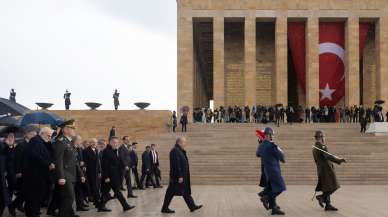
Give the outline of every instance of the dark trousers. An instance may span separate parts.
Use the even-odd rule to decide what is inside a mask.
[[[167,189],[166,192],[162,209],[166,209],[170,207],[169,206],[172,200],[175,195],[174,193],[174,189],[170,184]],[[189,209],[193,209],[195,207],[195,203],[191,195],[184,191],[182,195],[186,204]]]
[[[334,191],[329,191],[327,192],[323,192],[322,197],[325,204],[326,202],[326,205],[330,205],[331,203],[331,199],[330,197],[332,193],[333,195]]]
[[[101,205],[103,208],[108,200],[109,202],[110,196],[110,194],[109,193],[111,188],[114,193],[115,196],[119,201],[123,208],[124,209],[129,207],[129,205],[123,195],[120,190],[120,186],[118,185],[113,185],[110,183],[103,183],[102,186],[102,201]]]
[[[160,182],[161,180],[161,173],[159,168],[155,165],[153,165],[152,168],[152,173],[154,177],[156,186],[161,186]]]
[[[58,217],[71,217],[75,215],[75,214],[74,210],[72,206],[75,199],[74,184],[75,183],[70,182],[66,182],[65,185],[62,186],[58,186],[58,188],[60,203]]]
[[[180,125],[182,125],[182,132],[187,132],[187,124],[184,123]]]
[[[54,184],[51,184],[49,190],[49,197],[48,202],[47,213],[53,213],[58,209],[60,204],[59,187]]]
[[[10,205],[11,208],[15,208],[22,207],[24,202],[24,199],[22,193],[22,178],[18,178],[16,182],[15,195],[16,196],[12,203]]]
[[[129,195],[133,195],[132,184],[131,178],[131,174],[130,170],[124,170],[124,175],[125,183],[127,187],[128,196]]]
[[[135,167],[131,168],[131,169],[133,173],[134,177],[134,178],[138,189],[139,188],[143,186],[141,185],[138,173],[137,167]]]
[[[76,182],[74,188],[75,195],[76,207],[79,208],[83,207],[83,202],[85,197],[84,196],[83,187],[81,182]]]
[[[40,215],[40,211],[41,201],[37,199],[33,200],[33,199],[29,200],[26,200],[25,203],[25,213],[26,217],[39,217]]]
[[[267,188],[266,186],[265,191],[268,197],[268,200],[270,209],[272,209],[277,208],[276,197],[280,195],[281,192],[276,192],[276,193],[272,191],[271,183],[269,182],[268,181]]]
[[[154,180],[152,178],[152,170],[148,170],[150,171],[142,171],[142,175],[140,181],[140,186],[143,187],[144,180],[145,182],[146,180],[146,184],[150,181],[153,187],[156,187]]]
[[[101,201],[100,186],[99,188],[98,181],[98,177],[88,176],[88,181],[90,189],[90,195],[93,199],[94,205],[98,208],[99,208]]]

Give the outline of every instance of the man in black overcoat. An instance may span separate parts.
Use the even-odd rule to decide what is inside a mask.
[[[123,139],[123,143],[119,148],[119,152],[120,158],[122,162],[122,167],[123,165],[122,171],[121,184],[124,178],[125,180],[125,182],[127,186],[127,197],[130,198],[136,198],[135,194],[134,196],[133,194],[131,178],[131,174],[130,170],[131,166],[129,138],[128,136],[124,136]]]
[[[162,188],[161,183],[161,172],[159,168],[160,164],[159,163],[159,154],[157,150],[156,151],[156,146],[155,144],[151,144],[150,157],[151,157],[152,167],[152,175],[155,179],[155,181],[156,187],[161,188]]]
[[[10,205],[9,208],[14,210],[17,208],[19,211],[24,212],[24,210],[23,206],[24,200],[22,192],[22,187],[23,177],[22,173],[23,165],[23,160],[24,150],[25,148],[28,144],[31,139],[36,136],[39,129],[35,127],[29,126],[27,126],[24,130],[24,139],[20,142],[18,144],[15,148],[15,162],[16,184],[15,188],[16,192],[16,196],[14,200]]]
[[[186,139],[183,137],[179,137],[176,141],[175,145],[170,152],[170,178],[169,185],[166,192],[163,205],[161,211],[163,213],[174,213],[176,212],[168,208],[174,196],[182,196],[191,212],[202,208],[202,205],[196,205],[191,195],[190,172],[189,167],[189,163],[185,148],[186,146]]]
[[[38,136],[33,137],[25,147],[24,147],[21,173],[23,178],[22,187],[23,196],[25,201],[25,213],[27,217],[38,217],[40,210],[40,206],[45,197],[47,193],[48,188],[49,172],[54,170],[55,166],[53,161],[47,148],[47,144],[51,142],[51,138],[52,130],[48,128],[42,128],[40,131]]]
[[[148,187],[148,183],[151,182],[153,187],[156,188],[156,186],[154,181],[152,178],[152,161],[150,153],[151,149],[150,146],[146,146],[146,150],[143,152],[142,157],[142,173],[140,181],[141,186],[143,186],[140,188],[144,188],[144,180],[146,184],[145,186]]]
[[[109,145],[103,150],[102,157],[102,179],[104,183],[104,186],[102,190],[103,199],[102,203],[105,204],[110,198],[109,190],[112,189],[116,197],[122,205],[124,212],[134,208],[134,206],[129,205],[124,197],[120,191],[121,181],[122,162],[120,159],[118,148],[119,148],[119,141],[117,137],[111,137],[109,140]]]

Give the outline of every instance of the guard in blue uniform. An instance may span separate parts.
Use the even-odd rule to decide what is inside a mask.
[[[259,148],[258,154],[261,156],[262,162],[264,166],[264,170],[266,177],[267,184],[265,188],[266,195],[268,195],[268,199],[269,207],[272,210],[271,215],[283,215],[285,214],[276,203],[276,197],[280,195],[286,188],[284,180],[281,173],[280,162],[285,163],[285,159],[284,154],[280,147],[272,141],[274,133],[272,128],[267,127],[264,131],[265,137],[262,143]]]

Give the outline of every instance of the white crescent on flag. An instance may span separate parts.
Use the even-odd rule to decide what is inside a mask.
[[[345,50],[339,45],[335,43],[327,42],[323,43],[320,43],[319,46],[319,55],[326,53],[330,53],[334,54],[340,58],[344,65],[345,65]],[[345,78],[345,74],[344,74],[340,81],[341,81]]]

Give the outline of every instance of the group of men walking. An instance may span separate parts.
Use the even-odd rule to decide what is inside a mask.
[[[263,205],[267,210],[271,209],[271,215],[285,215],[285,212],[280,209],[276,202],[276,198],[284,191],[286,190],[286,185],[281,173],[280,162],[285,164],[285,156],[284,152],[273,140],[274,136],[274,132],[272,128],[267,127],[262,131],[258,130],[256,133],[259,144],[256,153],[257,157],[261,158],[261,171],[260,186],[264,188],[264,190],[258,194]],[[347,162],[346,160],[329,153],[325,140],[325,136],[323,131],[317,130],[314,135],[315,143],[313,146],[313,156],[316,164],[318,177],[318,182],[315,189],[315,192],[322,192],[322,194],[315,197],[319,205],[327,211],[335,211],[339,210],[332,205],[330,197],[340,186],[336,177],[333,163],[339,164]]]
[[[47,207],[47,215],[62,217],[77,217],[76,211],[88,211],[88,203],[92,202],[99,212],[107,212],[112,211],[105,206],[109,200],[117,198],[122,206],[124,212],[134,208],[127,201],[122,192],[126,186],[127,198],[137,198],[133,193],[133,187],[143,190],[152,184],[154,188],[161,188],[161,174],[159,168],[159,157],[155,144],[148,146],[142,155],[142,174],[140,179],[137,171],[138,161],[136,150],[136,143],[129,144],[129,136],[124,136],[121,143],[119,138],[115,136],[110,137],[107,145],[105,140],[90,139],[83,144],[82,138],[76,134],[74,120],[69,120],[58,126],[58,131],[54,132],[51,128],[44,127],[40,129],[32,126],[24,128],[24,139],[17,143],[15,138],[16,128],[10,128],[4,135],[4,140],[0,144],[0,217],[7,205],[10,216],[15,216],[17,211],[24,212],[27,217],[38,217],[41,213],[41,207]],[[132,183],[132,174],[136,183]],[[76,203],[76,210],[72,207]],[[113,197],[110,192],[114,193]]]

